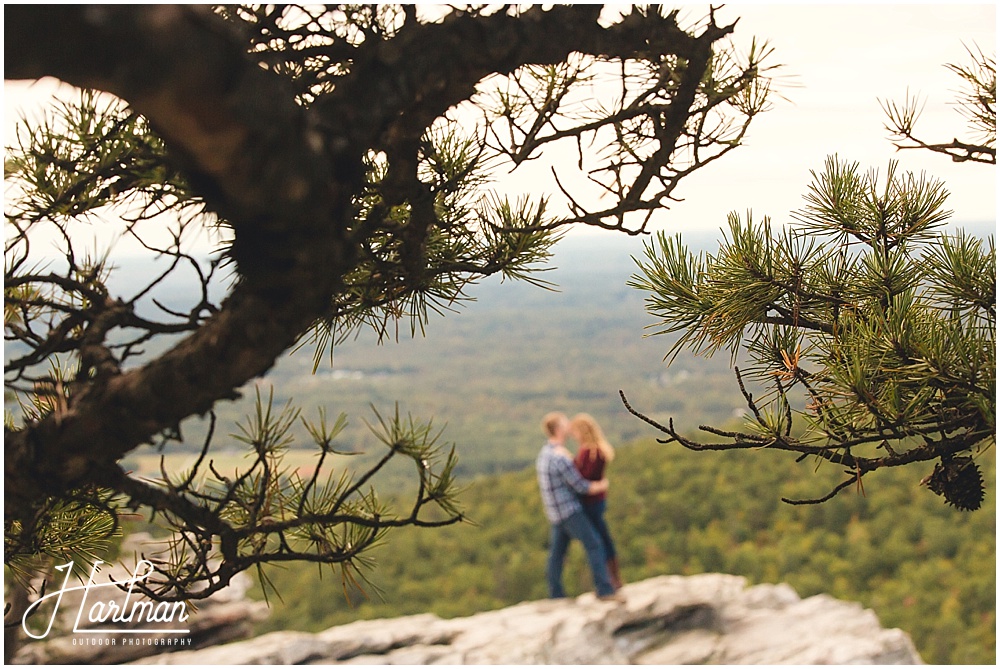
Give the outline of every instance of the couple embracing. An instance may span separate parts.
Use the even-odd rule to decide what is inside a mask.
[[[554,412],[543,417],[543,429],[548,439],[536,461],[537,474],[545,513],[551,525],[550,551],[546,571],[549,593],[552,598],[566,597],[561,580],[566,553],[571,539],[577,539],[583,544],[599,598],[623,602],[623,598],[617,591],[621,586],[616,553],[604,516],[608,483],[603,474],[605,464],[615,456],[595,419],[584,413],[570,421],[565,414]],[[575,459],[565,445],[567,436],[572,436],[581,446]]]

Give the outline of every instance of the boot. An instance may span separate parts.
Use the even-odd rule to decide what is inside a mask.
[[[607,566],[611,581],[616,591],[620,589],[623,585],[620,573],[618,561],[617,557],[611,558],[607,561]]]

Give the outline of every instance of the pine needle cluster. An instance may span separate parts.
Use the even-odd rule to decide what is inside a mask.
[[[826,499],[851,484],[861,489],[863,475],[881,468],[937,459],[937,468],[927,481],[930,488],[961,509],[979,509],[984,494],[973,457],[995,442],[995,250],[993,241],[940,230],[952,213],[945,209],[946,191],[942,183],[919,174],[903,173],[892,162],[884,176],[831,156],[822,172],[814,173],[804,207],[794,214],[792,224],[775,231],[770,221],[730,215],[728,231],[717,253],[694,255],[679,240],[662,234],[649,246],[631,285],[648,292],[647,309],[662,320],[654,334],[679,333],[667,356],[686,350],[709,355],[723,349],[745,356],[746,364],[735,369],[748,408],[747,431],[734,432],[702,427],[723,441],[710,444],[686,439],[669,426],[660,426],[670,437],[693,449],[768,448],[791,451],[806,459],[832,462],[845,468],[846,478]],[[747,383],[764,390],[755,398]]]

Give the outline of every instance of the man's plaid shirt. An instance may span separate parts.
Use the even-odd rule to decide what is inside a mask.
[[[582,511],[580,496],[587,493],[591,482],[586,480],[579,472],[570,458],[556,453],[554,445],[549,441],[542,449],[536,461],[536,469],[545,513],[550,522],[554,524],[562,522],[577,512]]]

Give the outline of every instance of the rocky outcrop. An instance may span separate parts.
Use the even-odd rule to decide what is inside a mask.
[[[142,663],[185,664],[301,664],[337,662],[363,664],[922,664],[909,636],[897,629],[883,629],[873,611],[823,595],[801,599],[788,585],[760,585],[748,588],[742,577],[710,574],[689,577],[663,576],[625,586],[626,603],[600,601],[590,594],[573,599],[530,602],[465,618],[446,620],[427,614],[389,620],[360,621],[313,634],[298,632],[276,632],[246,641],[195,651],[183,651],[146,658]]]

